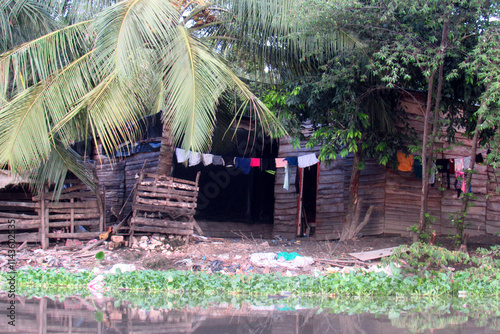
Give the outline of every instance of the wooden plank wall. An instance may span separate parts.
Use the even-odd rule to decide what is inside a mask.
[[[498,175],[499,171],[494,169],[490,165],[487,168],[488,181],[489,179],[488,186],[487,211],[486,212],[486,233],[492,234],[500,232],[500,175]]]
[[[368,160],[365,167],[360,173],[359,197],[362,201],[362,206],[360,218],[362,221],[370,205],[374,205],[375,207],[368,224],[362,229],[361,233],[365,235],[375,235],[383,233],[384,231],[385,218],[384,209],[386,198],[385,190],[386,184],[386,180],[385,167],[380,165],[374,160]],[[352,155],[345,158],[344,175],[345,175],[344,182],[344,212],[347,210],[351,172],[352,172],[353,157]]]
[[[340,234],[345,217],[344,190],[343,192],[345,174],[344,171],[344,165],[345,161],[342,159],[333,161],[329,164],[322,162],[319,167],[318,191],[317,196],[316,219],[317,219],[316,236],[317,240],[338,238]]]
[[[413,172],[402,172],[388,167],[386,173],[386,184],[385,191],[386,195],[385,212],[385,227],[383,233],[392,234],[398,234],[408,236],[409,234],[408,228],[418,223],[420,214],[421,179],[417,178]],[[436,219],[435,223],[433,227],[436,231],[436,233],[440,233],[441,213],[441,193],[437,184],[433,187],[429,187],[428,207],[430,215]]]
[[[27,241],[30,242],[39,242],[41,238],[39,231],[41,221],[37,211],[36,210],[36,203],[32,201],[32,194],[27,190],[18,185],[14,187],[9,187],[9,190],[4,190],[0,191],[0,242],[8,242],[9,221],[14,220],[16,233],[15,242],[21,242]]]
[[[159,151],[154,152],[144,152],[135,154],[124,159],[125,166],[124,167],[124,172],[125,192],[124,194],[125,204],[122,216],[125,216],[132,211],[132,205],[134,193],[134,189],[138,180],[141,171],[150,174],[155,174],[157,170]]]
[[[143,171],[146,173],[156,173],[159,155],[159,151],[138,153],[111,161],[107,158],[102,149],[102,145],[97,145],[93,153],[93,160],[97,161],[96,173],[100,183],[106,187],[106,221],[108,224],[118,220],[118,216],[121,218],[126,217],[132,210],[133,191],[138,179],[139,174]]]
[[[279,235],[285,238],[293,239],[296,235],[297,212],[298,196],[295,186],[295,180],[297,172],[297,168],[295,166],[290,168],[290,182],[288,190],[284,189],[283,187],[285,176],[285,168],[278,168],[275,177],[275,192],[274,215],[273,235]],[[278,157],[283,158],[301,155],[303,151],[311,154],[311,150],[303,147],[303,145],[298,149],[294,149],[288,138],[282,138],[280,142]]]
[[[99,181],[106,191],[106,223],[108,224],[118,220],[116,216],[123,216],[120,212],[123,206],[125,195],[125,178],[124,169],[125,165],[124,162],[117,161],[115,164],[111,164],[107,158],[103,158],[102,164],[98,164],[96,168],[96,174]]]

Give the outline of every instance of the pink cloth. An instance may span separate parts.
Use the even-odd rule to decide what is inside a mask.
[[[455,174],[457,178],[457,179],[462,180],[462,184],[461,189],[464,194],[465,192],[465,173],[462,171],[456,171]]]
[[[285,168],[285,167],[287,163],[288,162],[284,159],[286,158],[276,158],[275,161],[276,164],[276,168]]]
[[[261,166],[261,162],[260,158],[251,158],[250,165],[250,167],[259,167]]]

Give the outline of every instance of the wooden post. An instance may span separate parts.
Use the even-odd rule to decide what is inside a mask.
[[[99,208],[100,210],[99,229],[100,232],[104,232],[105,228],[106,212],[106,189],[104,185],[101,197],[101,204]]]
[[[47,215],[46,217],[45,198],[45,188],[41,191],[39,202],[40,200],[40,210],[39,212],[41,225],[40,229],[41,239],[41,245],[44,250],[48,248],[48,240],[46,236],[46,227],[48,224],[47,220],[46,222]]]
[[[73,206],[71,206],[70,215],[70,233],[74,233],[74,210]],[[70,203],[74,203],[74,198],[71,198],[70,201]]]
[[[133,198],[132,211],[132,218],[130,222],[130,230],[129,234],[130,236],[130,240],[132,240],[131,236],[132,237],[134,233],[134,222],[133,224],[134,219],[136,216],[136,210],[134,210],[134,207],[133,207],[136,202],[137,198],[137,189],[140,184],[141,186],[141,183],[144,177],[144,172],[142,169],[138,180],[137,181],[135,189],[135,193]]]
[[[304,169],[302,168],[298,168],[298,172],[296,176],[297,177],[299,177],[299,184],[298,205],[297,222],[296,227],[296,236],[301,236],[302,220],[302,205],[303,185],[303,175]]]

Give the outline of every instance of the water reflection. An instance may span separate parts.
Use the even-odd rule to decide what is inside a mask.
[[[380,333],[500,333],[500,315],[494,299],[492,305],[467,305],[467,300],[445,301],[430,304],[426,302],[398,300],[339,300],[334,300],[329,309],[317,308],[325,302],[304,299],[302,307],[300,299],[293,300],[289,299],[267,302],[263,299],[254,301],[238,300],[208,304],[200,306],[187,305],[185,301],[190,299],[186,295],[184,301],[163,295],[143,295],[128,296],[131,301],[119,300],[109,297],[94,301],[91,296],[84,297],[78,296],[63,298],[36,297],[29,299],[18,297],[16,301],[16,327],[8,326],[5,319],[0,327],[0,333],[135,333],[140,334],[171,333],[214,334],[234,333],[243,334],[249,333],[269,334]],[[9,305],[9,299],[4,294],[0,299],[0,309],[6,310]],[[165,304],[161,307],[154,306],[160,299]],[[143,302],[142,306],[138,306],[137,298],[142,298]],[[315,303],[317,307],[311,307],[311,303]]]

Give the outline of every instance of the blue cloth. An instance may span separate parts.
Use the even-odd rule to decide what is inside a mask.
[[[287,160],[289,164],[291,166],[298,166],[298,158],[296,157],[289,157],[285,158],[286,162]]]
[[[235,160],[235,168],[240,169],[241,169],[244,174],[249,174],[249,173],[251,169],[250,165],[251,159],[249,158],[244,158],[236,157]]]

